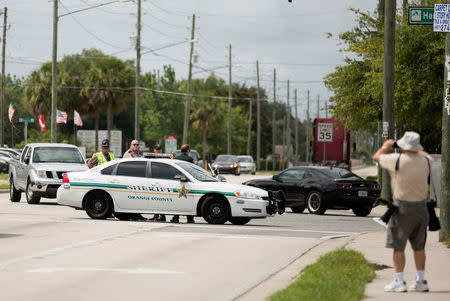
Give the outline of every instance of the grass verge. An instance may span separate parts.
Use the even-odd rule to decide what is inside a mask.
[[[0,189],[9,189],[10,187],[10,185],[8,184],[0,184]]]
[[[8,180],[9,178],[8,173],[0,173],[0,180]]]
[[[450,247],[450,237],[449,235],[445,241],[446,244],[449,249]]]
[[[338,249],[337,251],[330,252],[319,258],[317,262],[307,267],[296,281],[284,289],[277,292],[266,299],[270,301],[306,300],[310,301],[323,300],[329,301],[334,300],[338,301],[343,300],[349,301],[358,300],[364,298],[365,285],[375,277],[375,269],[373,265],[369,264],[361,253],[353,250]]]

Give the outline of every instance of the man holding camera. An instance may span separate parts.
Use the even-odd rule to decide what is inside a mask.
[[[387,241],[386,246],[393,249],[393,259],[396,278],[383,289],[388,292],[406,292],[407,288],[404,279],[405,256],[404,252],[408,239],[414,252],[414,256],[417,272],[416,280],[409,287],[409,291],[429,292],[428,283],[424,278],[425,264],[425,247],[428,221],[429,217],[426,202],[428,191],[428,177],[432,160],[429,154],[425,152],[420,144],[420,135],[415,132],[405,132],[404,136],[396,142],[388,139],[384,144],[375,154],[373,158],[383,168],[389,171],[391,179],[392,200],[398,208],[389,221],[387,232]],[[397,147],[401,149],[401,153],[387,153]]]

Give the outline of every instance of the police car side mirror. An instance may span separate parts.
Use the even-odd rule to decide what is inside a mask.
[[[187,180],[187,178],[183,175],[177,175],[173,177],[175,178],[173,179],[181,181],[182,182],[186,182]]]

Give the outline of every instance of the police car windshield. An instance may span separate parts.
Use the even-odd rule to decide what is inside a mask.
[[[175,163],[182,168],[191,175],[197,180],[203,182],[218,182],[218,179],[214,178],[212,175],[202,168],[194,164],[181,162],[183,163]]]
[[[43,163],[47,162],[58,163],[72,163],[85,164],[84,160],[81,154],[77,148],[69,147],[35,147],[33,155],[33,163]]]

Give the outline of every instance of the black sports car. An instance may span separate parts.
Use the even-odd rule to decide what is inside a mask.
[[[327,209],[352,209],[355,215],[360,216],[367,216],[371,211],[374,203],[380,194],[380,187],[377,181],[370,180],[366,180],[345,169],[313,166],[301,166],[287,169],[276,175],[271,178],[250,180],[242,184],[273,191],[280,190],[284,192],[286,200],[286,207],[290,207],[293,212],[298,213],[302,213],[306,207],[311,214],[324,214]]]

